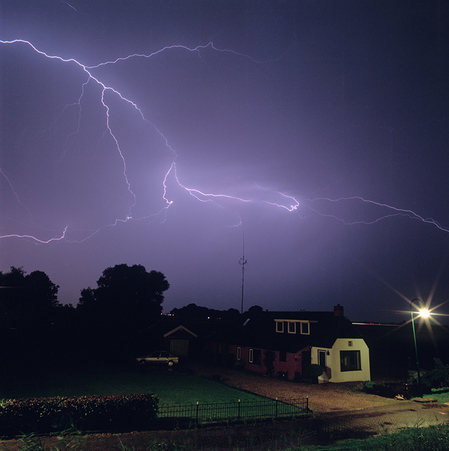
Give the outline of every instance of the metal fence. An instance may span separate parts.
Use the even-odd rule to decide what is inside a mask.
[[[165,404],[159,406],[158,413],[158,419],[186,423],[201,424],[219,422],[227,422],[244,420],[276,418],[290,418],[308,416],[311,414],[308,405],[308,398],[300,398],[298,399],[283,400],[275,399],[266,399],[259,401],[243,401],[239,400],[234,402],[216,402],[212,403],[202,402],[198,402],[195,404],[171,405]]]

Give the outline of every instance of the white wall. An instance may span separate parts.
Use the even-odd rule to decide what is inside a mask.
[[[319,379],[319,383],[328,382],[340,382],[363,381],[371,379],[370,372],[369,353],[369,349],[364,340],[359,338],[355,339],[340,339],[342,338],[336,340],[332,348],[331,349],[314,347],[311,348],[311,364],[318,364],[318,351],[323,350],[328,351],[329,355],[326,355],[326,364],[327,370]],[[360,350],[361,370],[341,372],[340,359],[340,351],[344,350],[352,351],[356,350]],[[348,345],[351,341],[352,346]]]

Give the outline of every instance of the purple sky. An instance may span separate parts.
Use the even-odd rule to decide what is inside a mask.
[[[216,309],[240,308],[243,235],[245,246],[245,310],[255,304],[275,310],[329,310],[339,302],[351,320],[402,321],[409,306],[404,298],[430,298],[440,313],[449,313],[449,212],[449,58],[449,7],[447,2],[376,1],[180,1],[0,0],[0,271],[21,265],[25,271],[44,270],[59,287],[59,301],[76,305],[82,288],[94,287],[103,270],[120,263],[139,264],[164,273],[171,286],[166,293],[164,311],[192,303]]]

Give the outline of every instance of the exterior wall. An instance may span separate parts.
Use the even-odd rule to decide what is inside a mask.
[[[237,348],[240,348],[240,361],[244,363],[244,369],[246,370],[255,372],[261,374],[267,374],[267,369],[264,363],[266,350],[260,348],[244,347],[246,346],[229,345],[229,353],[234,355],[237,360]],[[279,351],[274,351],[275,357],[273,363],[273,370],[272,375],[276,376],[280,372],[287,375],[288,380],[295,380],[297,375],[301,375],[302,369],[302,365],[301,352],[295,353],[286,353],[286,361],[284,362],[279,359],[280,355]],[[260,364],[254,363],[250,363],[249,360],[250,349],[256,350],[260,350],[261,354],[261,360]]]
[[[244,363],[244,369],[255,372],[261,374],[266,374],[267,370],[263,362],[265,357],[263,349],[250,347],[241,346],[233,345],[229,345],[229,353],[234,355],[237,360],[237,348],[240,348],[240,361]],[[256,350],[260,350],[261,354],[260,364],[252,363],[249,362],[249,357],[250,349]],[[238,362],[238,360],[235,361]]]
[[[312,347],[312,364],[319,364],[319,351],[325,351],[325,371],[323,375],[319,377],[319,382],[346,382],[370,380],[369,348],[363,339],[337,339],[331,349],[325,348]],[[340,351],[360,351],[360,370],[348,371],[341,371]]]
[[[286,374],[288,380],[294,380],[301,375],[302,371],[302,363],[301,352],[293,353],[286,353],[286,362],[280,361],[280,355],[279,351],[275,351],[275,355],[273,375],[277,375],[280,373]]]

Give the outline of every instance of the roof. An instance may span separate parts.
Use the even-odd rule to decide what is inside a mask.
[[[179,326],[171,330],[164,334],[164,338],[166,338],[173,335],[174,336],[187,336],[189,335],[195,338],[199,337],[193,332],[188,329],[182,325],[179,325]]]
[[[238,330],[228,331],[227,338],[230,343],[256,347],[264,349],[270,349],[283,350],[289,352],[297,352],[307,347],[316,347],[331,348],[338,338],[356,339],[361,337],[360,333],[355,329],[350,321],[343,316],[337,316],[332,312],[311,312],[301,311],[297,312],[287,311],[278,311],[276,312],[260,312],[252,318]],[[304,335],[299,333],[291,334],[286,331],[283,333],[276,332],[276,320],[310,322],[310,334]]]

